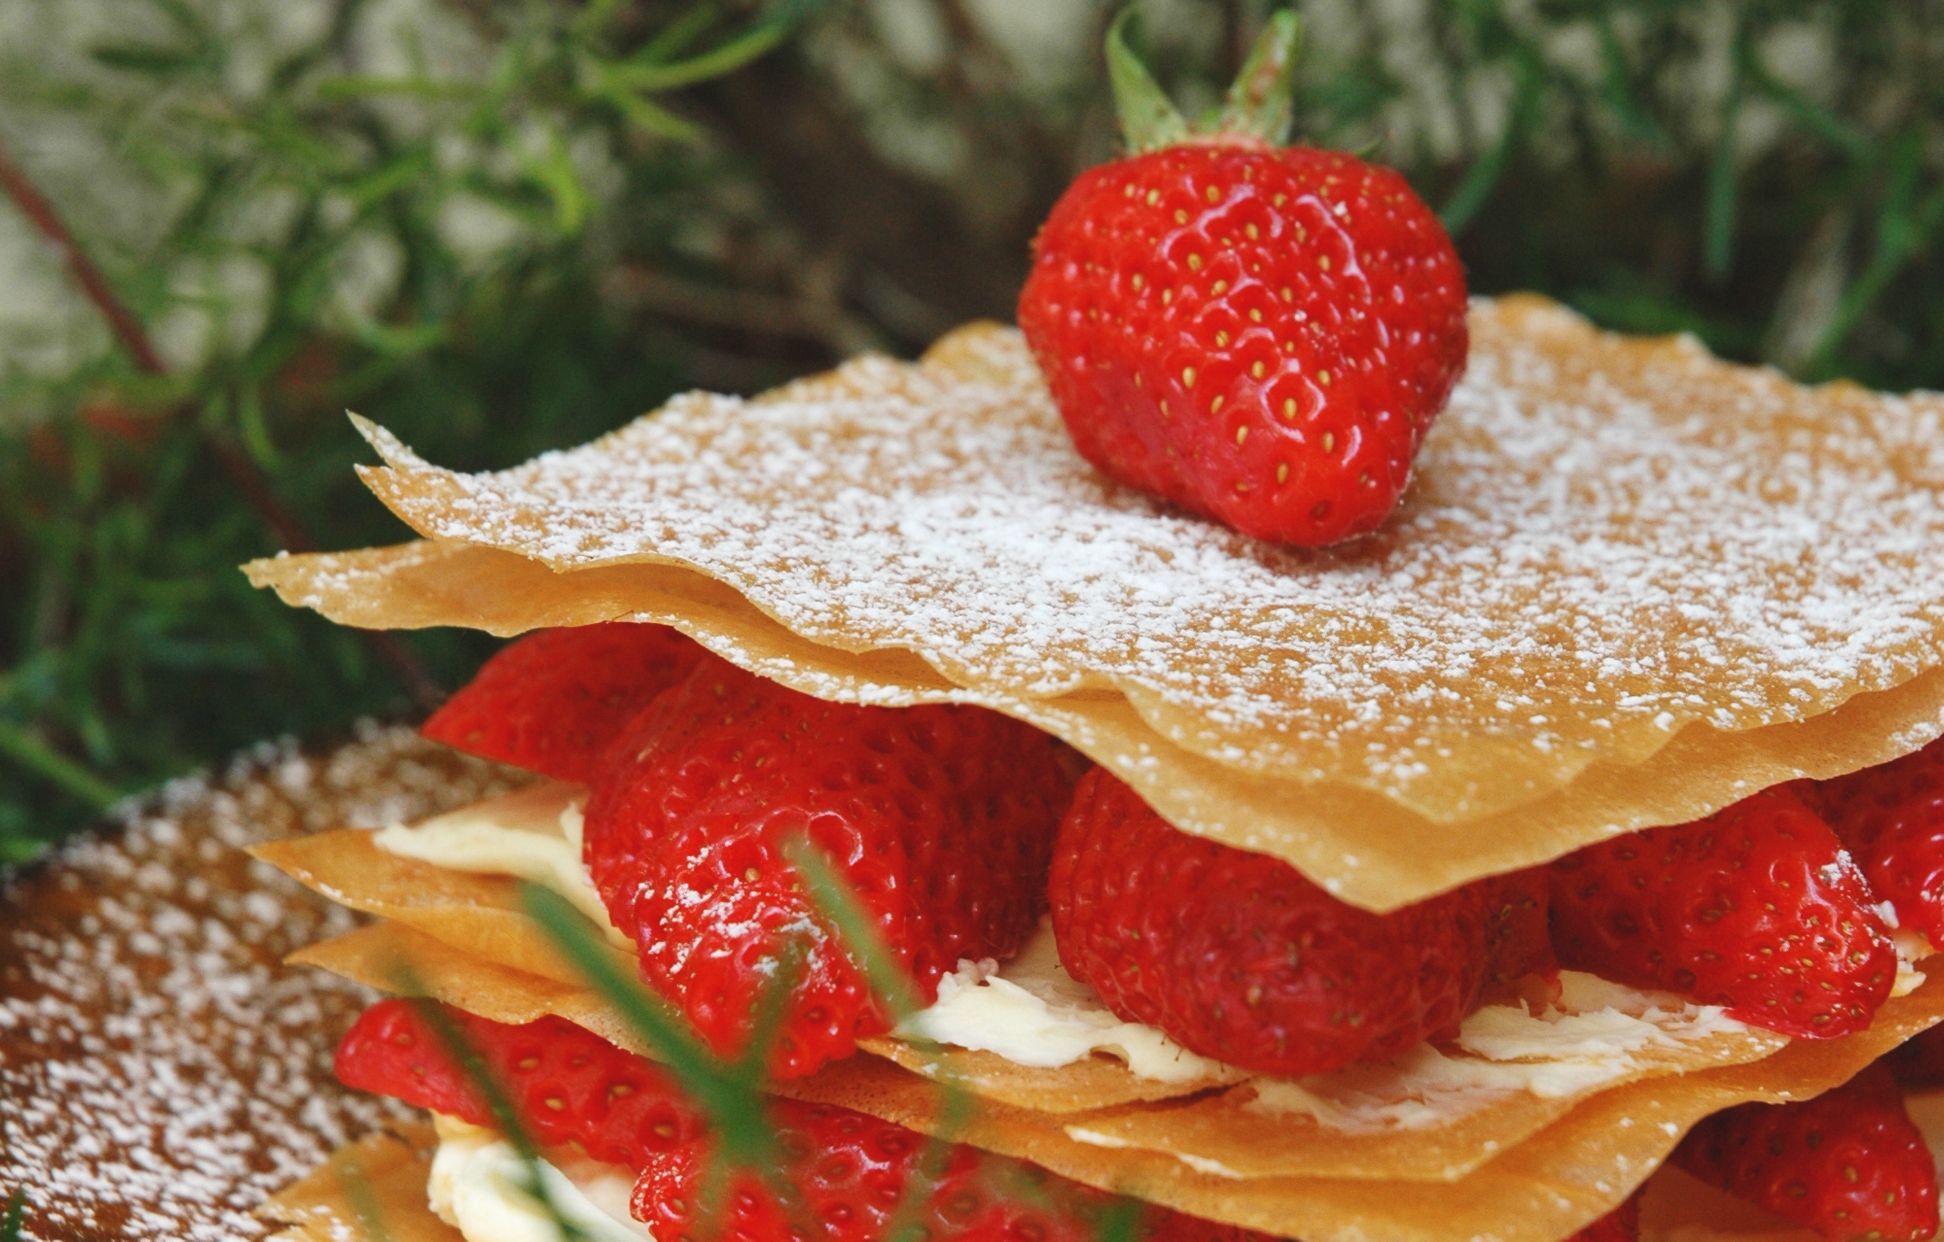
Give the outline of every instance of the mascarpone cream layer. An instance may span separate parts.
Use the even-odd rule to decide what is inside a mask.
[[[1514,1092],[1555,1099],[1591,1090],[1635,1072],[1639,1054],[1748,1029],[1716,1006],[1693,1005],[1676,997],[1624,987],[1579,972],[1563,972],[1558,1004],[1535,1012],[1518,1005],[1487,1005],[1465,1021],[1453,1047],[1422,1045],[1392,1062],[1365,1065],[1304,1079],[1255,1079],[1253,1108],[1281,1114],[1304,1114],[1331,1128],[1357,1131],[1434,1126]],[[941,981],[936,1003],[905,1021],[900,1035],[997,1054],[1024,1066],[1056,1068],[1100,1052],[1119,1058],[1135,1074],[1160,1081],[1189,1082],[1219,1070],[1219,1063],[1184,1049],[1154,1027],[1122,1020],[1061,966],[1050,927],[1045,924],[1010,962],[965,962]],[[580,809],[586,790],[570,785],[545,785],[409,826],[395,825],[376,833],[375,843],[389,852],[450,869],[514,876],[545,886],[572,902],[620,944],[628,941],[611,925],[582,860]]]
[[[647,1226],[629,1214],[634,1178],[628,1170],[579,1156],[558,1153],[529,1167],[510,1143],[494,1131],[443,1116],[434,1117],[439,1142],[431,1166],[427,1190],[431,1210],[470,1242],[569,1242],[556,1218],[567,1221],[585,1242],[655,1242]],[[536,1172],[545,1195],[536,1192],[533,1179]]]

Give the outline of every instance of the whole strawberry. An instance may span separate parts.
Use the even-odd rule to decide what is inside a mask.
[[[708,1139],[656,1154],[636,1182],[632,1210],[660,1238],[717,1238],[725,1242],[778,1242],[781,1238],[821,1242],[878,1242],[898,1236],[939,1242],[1088,1242],[1110,1236],[1134,1237],[1147,1242],[1270,1242],[1262,1235],[1123,1200],[1054,1176],[1034,1166],[958,1144],[931,1154],[924,1136],[901,1126],[836,1106],[774,1101],[769,1115],[778,1141],[773,1176],[767,1179],[743,1170],[719,1198],[721,1215],[713,1219],[703,1215],[712,1151]],[[1133,1232],[1109,1232],[1114,1221],[1139,1222]],[[929,1179],[913,1193],[914,1178]]]
[[[587,783],[593,779],[606,746],[662,690],[673,684],[709,653],[680,633],[662,625],[617,622],[537,631],[502,648],[420,728],[424,736],[478,756],[564,780]]]
[[[701,1036],[723,1055],[741,1055],[755,1030],[761,1001],[779,978],[790,986],[766,1061],[774,1075],[793,1078],[851,1053],[858,1038],[888,1029],[884,1008],[826,916],[828,895],[810,895],[787,852],[799,842],[818,848],[856,896],[890,958],[927,1002],[960,959],[1005,958],[1019,947],[1043,908],[1047,855],[1072,786],[1067,752],[1048,735],[995,713],[969,707],[880,708],[823,702],[711,659],[655,701],[617,742],[585,808],[585,857],[614,923],[638,942],[645,978],[680,1007]]]
[[[1181,833],[1105,769],[1083,776],[1055,847],[1047,895],[1061,958],[1070,975],[1091,985],[1118,1016],[1158,1027],[1185,1047],[1231,1064],[1272,1074],[1306,1075],[1400,1054],[1426,1038],[1450,1032],[1478,1005],[1488,971],[1545,962],[1545,954],[1504,939],[1532,929],[1530,884],[1487,881],[1382,916],[1347,906],[1279,860]]]
[[[1192,132],[1126,48],[1117,22],[1107,54],[1132,155],[1082,174],[1059,200],[1037,238],[1033,266],[1019,304],[1019,321],[1079,452],[1104,473],[1257,537],[1310,547],[1333,543],[1376,528],[1399,503],[1423,437],[1463,369],[1467,348],[1465,280],[1452,243],[1437,219],[1398,173],[1340,152],[1279,145],[1289,121],[1295,17],[1285,12],[1272,20],[1213,132]]]
[[[1848,1083],[1809,1100],[1781,1105],[1745,1104],[1703,1120],[1681,1143],[1674,1162],[1697,1177],[1808,1228],[1830,1242],[1915,1242],[1935,1236],[1939,1222],[1936,1168],[1922,1135],[1909,1117],[1901,1094],[1887,1067],[1877,1063]]]
[[[560,1018],[548,1017],[523,1025],[500,1024],[447,1006],[437,1009],[443,1020],[435,1025],[426,1002],[387,1000],[367,1009],[341,1041],[334,1060],[337,1077],[349,1087],[397,1098],[414,1106],[490,1128],[500,1124],[477,1080],[481,1073],[498,1089],[527,1133],[543,1147],[575,1145],[595,1159],[639,1170],[653,1154],[681,1147],[702,1135],[705,1122],[668,1071]],[[467,1067],[456,1054],[462,1049],[476,1062]]]
[[[1738,1018],[1785,1034],[1826,1039],[1864,1029],[1887,996],[1896,972],[1896,954],[1874,906],[1876,898],[1829,828],[1790,787],[1769,789],[1699,821],[1627,834],[1581,850],[1552,864],[1551,918],[1561,964],[1639,986],[1664,988],[1725,1007]]]
[[[1811,787],[1809,798],[1818,807],[1854,858],[1877,896],[1891,904],[1900,925],[1923,933],[1934,947],[1944,946],[1944,739],[1910,755]]]

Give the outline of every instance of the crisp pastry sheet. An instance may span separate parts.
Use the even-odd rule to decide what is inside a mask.
[[[270,1199],[257,1214],[285,1227],[274,1236],[280,1242],[344,1242],[348,1239],[388,1239],[392,1242],[463,1242],[461,1235],[435,1215],[428,1206],[427,1189],[431,1153],[437,1141],[429,1124],[418,1123],[366,1136],[338,1150],[325,1164]]]
[[[953,1138],[1040,1164],[1067,1177],[1218,1220],[1313,1242],[1552,1242],[1602,1215],[1644,1181],[1692,1123],[1709,1113],[1748,1101],[1806,1097],[1839,1084],[1894,1045],[1944,1018],[1944,984],[1934,980],[1885,1006],[1871,1030],[1839,1041],[1797,1041],[1762,1061],[1644,1080],[1593,1096],[1536,1134],[1452,1182],[1312,1176],[1239,1178],[1190,1166],[1169,1152],[1099,1146],[1072,1137],[1073,1120],[984,1100]],[[642,1048],[625,1021],[601,998],[585,989],[531,975],[460,953],[436,939],[397,924],[381,923],[299,952],[292,961],[319,966],[372,986],[395,989],[406,975],[428,995],[491,1019],[519,1023],[554,1013],[623,1046]],[[777,1093],[859,1109],[928,1132],[940,1132],[938,1086],[876,1057],[853,1057],[805,1079],[774,1084]]]
[[[1643,1046],[1622,1070],[1546,1099],[1521,1089],[1447,1098],[1448,1114],[1416,1128],[1361,1126],[1355,1131],[1321,1125],[1307,1116],[1262,1110],[1243,1070],[1171,1083],[1140,1077],[1111,1055],[1098,1055],[1063,1066],[1031,1068],[983,1051],[921,1045],[884,1036],[862,1042],[863,1050],[925,1077],[959,1084],[979,1099],[1052,1116],[1102,1144],[1164,1151],[1250,1176],[1318,1175],[1451,1181],[1570,1112],[1578,1100],[1625,1083],[1772,1056],[1789,1041],[1773,1033],[1749,1030],[1682,1040],[1676,1031],[1666,1047]],[[314,891],[430,936],[459,953],[579,991],[585,975],[558,956],[543,933],[519,911],[517,884],[504,878],[450,871],[383,852],[360,830],[344,830],[271,842],[254,852]],[[632,977],[635,963],[617,952],[617,963]],[[1384,1084],[1358,1084],[1357,1088],[1380,1093]],[[1400,1088],[1399,1104],[1414,1097]]]
[[[344,1147],[325,1165],[276,1196],[263,1212],[274,1220],[292,1223],[277,1236],[290,1242],[342,1242],[343,1238],[367,1236],[359,1204],[348,1192],[343,1170],[356,1168],[370,1192],[359,1191],[365,1211],[380,1215],[389,1237],[400,1242],[460,1242],[460,1235],[433,1215],[425,1197],[433,1136],[429,1124],[404,1127],[399,1134],[374,1134]],[[1815,1234],[1782,1222],[1750,1204],[1702,1184],[1675,1168],[1661,1167],[1644,1188],[1641,1242],[1816,1242]],[[1937,1096],[1912,1101],[1921,1125],[1944,1111]]]
[[[275,1236],[283,1242],[343,1242],[347,1238],[381,1237],[368,1229],[339,1171],[348,1165],[360,1169],[371,1189],[363,1205],[385,1223],[385,1236],[399,1242],[462,1242],[461,1235],[436,1217],[427,1203],[426,1184],[430,1170],[430,1126],[410,1126],[407,1140],[380,1133],[346,1146],[328,1163],[275,1197],[264,1213],[276,1220],[295,1222]],[[1817,1242],[1814,1234],[1790,1226],[1737,1199],[1702,1185],[1678,1170],[1664,1167],[1656,1172],[1646,1187],[1641,1242]]]
[[[1700,815],[1768,782],[1859,767],[1923,745],[1944,722],[1944,396],[1879,397],[1845,385],[1804,390],[1771,373],[1723,365],[1687,342],[1610,337],[1541,299],[1515,298],[1474,307],[1472,368],[1427,442],[1418,487],[1386,531],[1343,549],[1311,554],[1268,548],[1111,487],[1075,457],[1016,334],[989,325],[960,330],[915,365],[868,357],[750,402],[695,394],[594,444],[488,476],[444,472],[373,429],[386,466],[366,472],[373,491],[430,541],[393,550],[259,561],[250,572],[289,599],[358,625],[467,624],[500,632],[626,616],[672,622],[763,674],[830,697],[897,703],[944,699],[984,703],[1054,731],[1130,780],[1180,827],[1284,857],[1353,902],[1386,909],[1467,879],[1550,857],[1613,831]]]

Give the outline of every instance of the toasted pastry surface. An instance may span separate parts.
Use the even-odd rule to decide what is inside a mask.
[[[429,542],[391,550],[257,562],[251,574],[291,600],[359,625],[462,624],[503,632],[625,616],[673,623],[762,674],[825,696],[895,703],[957,699],[1009,711],[1065,738],[1128,780],[1182,828],[1284,857],[1352,902],[1388,909],[1474,877],[1549,858],[1614,831],[1701,816],[1766,783],[1848,770],[1916,748],[1944,729],[1944,396],[1880,397],[1847,385],[1805,390],[1772,373],[1721,364],[1688,342],[1607,336],[1542,299],[1516,298],[1474,306],[1472,369],[1427,442],[1417,488],[1390,528],[1323,554],[1279,551],[1157,507],[1102,482],[1072,451],[1017,334],[988,325],[960,330],[915,365],[868,357],[750,402],[694,395],[591,445],[488,476],[441,471],[369,428],[387,465],[365,472],[374,491]]]
[[[427,1181],[436,1138],[430,1124],[419,1120],[365,1136],[335,1151],[328,1160],[271,1198],[258,1215],[279,1229],[273,1236],[279,1242],[342,1242],[346,1239],[388,1239],[392,1242],[463,1242],[461,1234],[436,1216],[428,1204]]]

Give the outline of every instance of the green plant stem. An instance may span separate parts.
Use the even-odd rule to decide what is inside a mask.
[[[97,776],[84,766],[68,758],[39,740],[26,730],[7,722],[0,721],[0,753],[22,767],[62,789],[99,813],[111,807],[125,796],[125,792]]]
[[[606,944],[593,933],[582,914],[567,900],[538,885],[521,885],[523,907],[594,988],[610,1001],[653,1051],[655,1058],[668,1065],[720,1130],[725,1146],[738,1164],[756,1165],[767,1154],[771,1137],[762,1120],[760,1089],[734,1066],[724,1065],[696,1040],[676,1016],[617,965]]]

